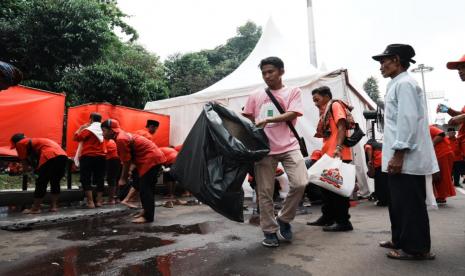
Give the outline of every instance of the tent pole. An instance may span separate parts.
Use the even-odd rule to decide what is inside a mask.
[[[315,33],[314,26],[313,13],[312,0],[307,0],[307,9],[308,27],[309,41],[310,63],[316,68],[318,68],[317,57],[316,52],[316,48]]]

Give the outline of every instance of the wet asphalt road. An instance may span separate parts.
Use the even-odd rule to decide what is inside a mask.
[[[319,228],[305,225],[306,221],[316,219],[320,213],[318,205],[306,209],[307,214],[298,215],[293,225],[295,238],[292,244],[283,244],[277,249],[264,248],[260,243],[262,235],[258,227],[252,224],[232,222],[215,213],[208,206],[177,206],[172,209],[157,207],[155,223],[146,225],[134,225],[129,222],[129,217],[134,211],[122,211],[50,226],[35,227],[26,231],[0,231],[0,275],[210,275],[430,275],[465,275],[465,196],[459,193],[457,197],[450,199],[448,205],[430,213],[433,250],[437,255],[436,261],[417,262],[389,260],[385,256],[386,250],[378,247],[377,243],[390,237],[387,209],[375,206],[370,202],[362,202],[350,210],[355,231],[346,233],[325,233]],[[245,217],[250,218],[250,209]]]

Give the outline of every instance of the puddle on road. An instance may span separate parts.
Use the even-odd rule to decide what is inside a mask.
[[[258,247],[249,250],[239,249],[226,250],[218,248],[214,245],[207,245],[202,247],[184,250],[175,251],[165,255],[155,256],[147,259],[140,263],[128,266],[119,271],[120,275],[158,275],[165,276],[188,275],[222,275],[226,276],[249,275],[281,275],[306,276],[311,275],[297,266],[289,266],[274,262],[270,256],[272,255],[268,248]],[[313,256],[300,255],[296,254],[293,256],[306,262],[310,262],[314,260]],[[264,263],[268,265],[256,265]]]
[[[35,261],[30,261],[21,266],[6,273],[5,275],[72,275],[93,274],[105,271],[105,267],[112,262],[122,258],[126,253],[144,251],[151,248],[164,246],[176,242],[172,240],[165,240],[154,237],[141,236],[137,238],[120,240],[105,240],[96,244],[88,246],[85,245],[67,248],[67,249],[36,258]]]
[[[189,225],[183,225],[177,224],[165,226],[155,225],[150,224],[138,225],[132,224],[126,218],[127,217],[111,218],[94,218],[83,221],[79,221],[68,223],[65,226],[56,228],[66,233],[57,238],[75,241],[82,240],[88,240],[94,238],[118,236],[125,235],[129,235],[149,233],[173,233],[174,236],[193,234],[205,234],[213,232],[216,230],[216,223],[206,222]]]
[[[198,265],[203,262],[200,260],[206,261],[205,256],[205,252],[201,253],[207,247],[201,247],[201,248],[181,250],[164,255],[156,256],[145,260],[141,263],[131,265],[121,270],[119,275],[130,276],[149,275],[172,276],[177,271],[183,271],[187,272],[192,270],[191,265]],[[180,261],[189,257],[189,261]]]
[[[17,265],[12,264],[10,271],[4,275],[70,275],[97,274],[114,270],[114,275],[158,275],[170,275],[162,271],[168,271],[171,264],[171,259],[170,255],[155,257],[143,263],[127,267],[121,271],[122,267],[113,263],[124,257],[126,253],[137,252],[143,253],[149,249],[169,245],[176,242],[174,238],[163,239],[149,235],[155,233],[171,233],[173,237],[192,234],[205,234],[215,232],[222,223],[212,222],[206,222],[189,225],[183,225],[177,224],[165,226],[148,224],[138,225],[130,223],[127,214],[123,216],[111,217],[97,217],[79,221],[75,221],[53,227],[43,227],[43,229],[52,229],[61,231],[65,233],[57,238],[74,241],[92,241],[92,243],[75,246],[36,257],[31,261],[23,262]]]
[[[143,276],[148,275],[171,276],[171,262],[167,256],[159,256],[161,257],[156,257],[145,260],[144,263],[131,265],[122,269],[119,274],[122,276]]]

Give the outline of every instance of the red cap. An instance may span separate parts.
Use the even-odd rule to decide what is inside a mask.
[[[448,62],[446,66],[447,66],[447,68],[452,70],[457,69],[458,69],[458,66],[462,64],[465,64],[465,55],[458,61],[456,61]]]
[[[322,153],[321,150],[314,150],[311,155],[310,159],[313,160],[318,160],[322,157]]]
[[[108,119],[101,123],[101,127],[104,128],[109,128],[113,130],[115,132],[119,132],[121,131],[119,123],[116,119]]]

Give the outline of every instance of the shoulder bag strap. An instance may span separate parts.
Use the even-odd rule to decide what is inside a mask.
[[[274,96],[271,92],[269,88],[266,88],[265,91],[276,107],[281,114],[283,114],[285,113],[282,107]],[[289,127],[295,136],[299,141],[300,137],[295,128],[290,121],[286,121],[286,123]]]

